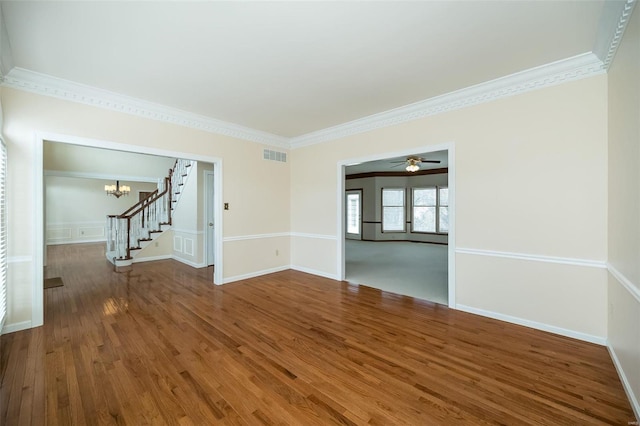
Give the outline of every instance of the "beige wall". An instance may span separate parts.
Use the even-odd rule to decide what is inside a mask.
[[[337,235],[337,163],[366,156],[414,149],[452,143],[455,151],[456,250],[455,295],[459,307],[604,343],[606,332],[606,277],[603,271],[607,250],[607,163],[607,77],[602,75],[539,90],[467,108],[295,150],[291,152],[292,222],[292,264],[300,269],[316,270],[328,276],[338,276],[337,242],[325,239]],[[504,253],[522,257],[519,262],[505,262]],[[532,272],[537,280],[523,278]]]
[[[608,314],[608,340],[613,357],[620,374],[627,383],[627,390],[637,415],[640,419],[640,210],[640,11],[636,6],[608,75],[609,89],[609,141],[608,160],[609,164],[608,183],[609,187],[608,234],[609,261]]]
[[[222,232],[224,237],[252,236],[261,240],[260,244],[249,244],[241,248],[233,241],[223,243],[224,264],[234,276],[260,273],[265,266],[264,257],[280,268],[288,265],[289,238],[269,237],[272,234],[286,233],[289,229],[290,213],[289,163],[262,160],[263,145],[116,112],[6,88],[1,88],[4,122],[3,132],[8,146],[9,160],[7,190],[8,195],[9,251],[10,258],[8,291],[9,307],[6,329],[13,330],[31,326],[31,319],[37,317],[32,310],[37,273],[35,241],[34,217],[36,202],[34,171],[39,168],[36,132],[67,135],[77,138],[87,138],[165,151],[164,153],[182,153],[223,159],[223,199],[230,204],[230,210],[224,212]],[[279,256],[265,252],[272,249],[262,242],[275,238],[285,254]],[[224,272],[225,279],[232,276]]]

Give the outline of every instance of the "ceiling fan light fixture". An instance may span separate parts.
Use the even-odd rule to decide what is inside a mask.
[[[408,159],[407,161],[408,165],[406,166],[406,170],[409,172],[416,172],[421,169],[420,168],[418,164],[420,162],[414,159]]]

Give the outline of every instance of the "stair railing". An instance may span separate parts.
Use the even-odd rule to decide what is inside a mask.
[[[172,210],[179,196],[184,179],[188,174],[188,169],[191,165],[191,161],[177,159],[167,177],[159,184],[157,189],[144,199],[138,202],[120,215],[107,215],[107,252],[113,253],[118,260],[131,259],[131,250],[140,248],[140,242],[152,240],[151,233],[161,231],[162,225],[172,225]]]

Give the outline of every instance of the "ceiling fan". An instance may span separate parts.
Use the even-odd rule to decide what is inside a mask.
[[[407,164],[405,168],[408,172],[415,172],[420,170],[420,164],[425,163],[439,164],[442,161],[438,160],[430,160],[419,157],[412,156],[407,158],[406,160],[400,161],[394,161],[391,163],[399,163],[398,165],[392,167],[397,167],[403,164]]]

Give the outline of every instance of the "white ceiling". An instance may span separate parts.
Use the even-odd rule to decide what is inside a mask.
[[[596,50],[605,1],[475,1],[371,2],[1,2],[14,66],[286,137],[299,136],[528,69]]]

